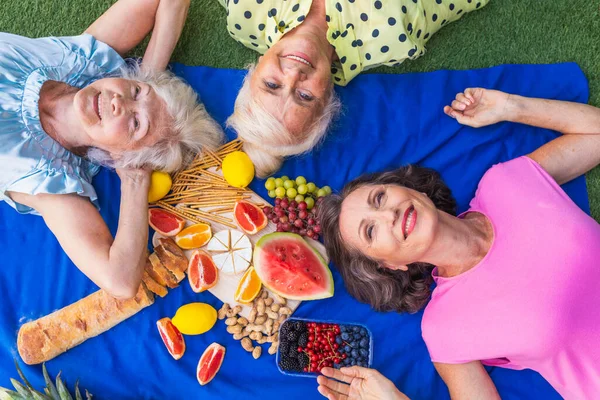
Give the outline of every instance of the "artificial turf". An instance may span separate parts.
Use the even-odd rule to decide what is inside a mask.
[[[465,69],[480,68],[509,63],[548,63],[575,61],[582,67],[590,82],[590,104],[600,107],[600,15],[598,2],[587,0],[493,0],[481,10],[467,15],[459,21],[445,27],[432,38],[427,45],[428,53],[420,59],[392,68],[382,67],[368,72],[390,73],[421,72],[442,69]],[[241,68],[256,60],[257,54],[239,44],[229,37],[226,28],[225,11],[216,0],[192,0],[189,17],[181,39],[173,55],[173,60],[190,65],[204,65],[226,68]],[[1,0],[0,13],[0,31],[35,37],[55,35],[74,35],[80,33],[115,1],[108,0]],[[600,222],[600,167],[587,174],[587,179],[592,215]],[[134,52],[141,56],[143,47],[138,47]]]

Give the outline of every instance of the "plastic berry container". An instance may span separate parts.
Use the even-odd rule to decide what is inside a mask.
[[[293,317],[286,320],[279,328],[279,339],[280,343],[276,356],[276,363],[279,370],[282,374],[292,376],[316,378],[323,367],[328,366],[335,368],[357,365],[370,368],[373,360],[373,341],[371,332],[364,324],[324,320],[313,320]]]

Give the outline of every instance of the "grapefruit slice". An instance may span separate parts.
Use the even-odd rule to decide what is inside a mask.
[[[254,204],[243,200],[238,200],[235,205],[233,213],[234,218],[238,226],[246,233],[251,235],[255,234],[264,228],[268,223],[268,219],[262,210]]]
[[[253,259],[254,268],[263,285],[273,292],[288,299],[299,300],[312,300],[333,297],[334,287],[332,275],[327,265],[319,253],[308,244],[301,236],[291,233],[276,233],[264,235],[256,244]]]
[[[185,220],[181,217],[159,208],[148,208],[148,217],[149,225],[157,232],[164,236],[174,236],[182,230],[185,224]]]
[[[252,302],[260,292],[262,287],[262,284],[260,280],[253,267],[250,267],[246,272],[240,281],[234,296],[235,301],[244,304],[248,304]]]
[[[246,271],[250,265],[252,258],[252,245],[249,238],[241,232],[237,230],[224,230],[215,234],[208,244],[207,249],[211,254],[214,262],[219,270],[224,273],[234,275],[240,274]]]
[[[215,377],[221,366],[225,355],[225,348],[217,343],[212,343],[203,353],[199,361],[197,368],[197,377],[198,381],[202,386],[207,384]]]
[[[207,252],[200,250],[196,250],[191,254],[188,270],[188,280],[192,289],[195,293],[199,293],[215,286],[218,281],[218,274],[219,272],[211,256]]]
[[[202,223],[197,224],[193,225],[186,228],[180,232],[175,236],[175,242],[180,248],[188,250],[195,249],[203,246],[207,244],[212,237],[212,233],[210,225]]]
[[[166,317],[157,321],[157,327],[162,340],[172,357],[176,360],[180,359],[183,355],[186,348],[184,339],[182,335],[172,322],[170,318]]]

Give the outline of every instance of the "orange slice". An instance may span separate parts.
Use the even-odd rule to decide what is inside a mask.
[[[175,241],[177,245],[181,248],[186,250],[199,248],[207,244],[212,237],[212,233],[210,225],[202,223],[199,223],[188,227],[183,230],[175,236]]]
[[[259,293],[261,289],[262,285],[260,279],[256,273],[253,266],[246,271],[239,283],[234,297],[236,301],[243,304],[247,304],[252,302]]]

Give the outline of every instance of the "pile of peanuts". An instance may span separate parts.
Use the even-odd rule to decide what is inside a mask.
[[[279,344],[278,330],[280,325],[291,315],[292,311],[286,304],[286,299],[276,294],[272,294],[270,298],[270,293],[263,288],[262,292],[256,297],[252,304],[252,308],[247,319],[238,315],[243,309],[241,305],[237,305],[231,309],[229,304],[225,303],[218,313],[218,319],[221,320],[225,319],[228,333],[232,334],[235,340],[241,340],[241,344],[244,349],[252,354],[255,360],[261,356],[262,350],[261,345],[267,343],[272,343],[267,352],[271,355],[276,354]],[[253,341],[257,344],[255,347]]]

